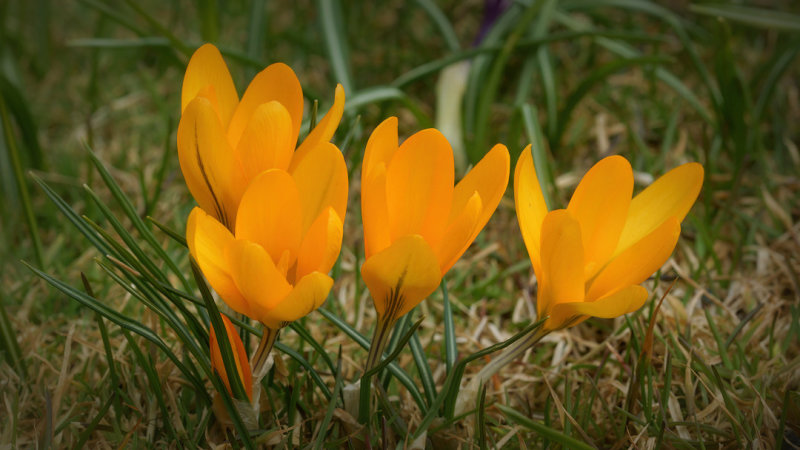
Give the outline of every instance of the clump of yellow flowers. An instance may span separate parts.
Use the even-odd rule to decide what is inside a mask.
[[[182,89],[182,115],[178,130],[178,157],[188,187],[199,206],[189,215],[186,232],[190,253],[214,290],[232,310],[264,324],[264,338],[249,364],[234,326],[223,316],[240,376],[252,401],[252,387],[281,327],[319,308],[335,282],[328,274],[339,255],[348,196],[348,173],[341,151],[330,142],[344,111],[344,91],[337,85],[333,106],[296,149],[304,106],[301,86],[293,71],[283,63],[272,64],[255,77],[240,100],[220,52],[208,43],[197,50],[188,65]],[[586,173],[565,209],[547,210],[529,147],[522,152],[516,166],[513,189],[518,220],[538,283],[537,312],[543,323],[487,364],[458,398],[460,413],[467,409],[481,384],[549,332],[576,325],[589,317],[614,318],[641,308],[649,294],[640,284],[660,268],[673,252],[680,234],[680,224],[695,201],[703,182],[703,167],[693,162],[674,168],[633,198],[633,170],[622,156],[607,156]],[[400,144],[397,119],[392,117],[377,125],[366,144],[361,171],[361,207],[366,258],[360,272],[372,296],[377,315],[375,333],[364,369],[368,371],[380,361],[387,339],[397,320],[430,295],[487,223],[505,193],[510,171],[509,151],[501,143],[493,147],[461,181],[455,184],[453,150],[445,137],[435,129],[420,130]],[[210,347],[212,366],[231,390],[212,328]]]

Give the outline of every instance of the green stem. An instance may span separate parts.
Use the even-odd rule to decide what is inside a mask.
[[[266,363],[268,356],[276,341],[281,328],[275,329],[265,326],[264,327],[261,339],[257,348],[251,359],[252,360],[251,364],[254,377],[255,379],[260,375],[264,365]]]
[[[367,374],[380,362],[390,334],[397,320],[396,318],[392,317],[387,318],[379,317],[365,366],[364,375],[361,380],[359,414],[359,422],[363,424],[367,424],[371,413],[371,376]]]

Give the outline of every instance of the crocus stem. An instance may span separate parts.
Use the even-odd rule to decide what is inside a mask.
[[[474,407],[477,394],[482,386],[492,378],[497,372],[510,363],[519,358],[522,354],[550,332],[542,327],[538,327],[509,346],[504,349],[486,365],[481,370],[459,394],[456,402],[455,415],[459,415],[468,411]]]
[[[277,339],[280,329],[275,329],[265,326],[263,330],[261,339],[257,348],[251,359],[251,364],[254,376],[260,375],[264,365],[273,346]]]
[[[365,425],[368,421],[371,413],[371,376],[366,376],[366,374],[380,362],[390,334],[397,320],[392,317],[389,318],[379,317],[378,323],[371,344],[365,367],[365,374],[361,381],[361,395],[359,409],[359,422]]]

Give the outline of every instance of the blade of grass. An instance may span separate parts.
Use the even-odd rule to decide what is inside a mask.
[[[38,265],[44,266],[43,249],[35,217],[28,187],[25,180],[19,151],[11,124],[6,104],[5,97],[0,97],[0,120],[2,120],[2,125],[6,147],[8,151],[12,166],[18,194],[19,193],[24,216],[27,223],[30,235],[34,248],[34,254]]]
[[[265,25],[265,0],[253,0],[250,5],[248,27],[246,47],[247,56],[254,60],[260,59],[261,50],[262,50],[267,33],[267,29]],[[257,69],[252,67],[248,69],[247,79],[252,79]]]
[[[436,389],[431,368],[419,338],[418,334],[414,334],[409,341],[409,346],[423,386],[423,391],[425,395],[428,405],[433,401],[436,395]]]
[[[428,15],[442,36],[447,46],[451,52],[458,51],[460,48],[458,38],[452,25],[446,16],[441,10],[437,4],[431,0],[416,0],[416,2]]]
[[[389,371],[409,392],[416,403],[420,410],[425,410],[425,402],[421,393],[411,377],[402,369],[394,363],[390,363],[387,367]],[[317,309],[325,318],[344,332],[354,341],[364,349],[368,351],[370,343],[368,339],[362,335],[348,324],[331,312],[324,308]]]
[[[201,35],[203,40],[207,42],[217,42],[219,35],[219,26],[220,12],[218,9],[219,2],[216,0],[198,0],[196,4],[201,24]]]
[[[247,401],[248,397],[241,379],[239,375],[239,368],[236,363],[231,342],[228,336],[227,330],[220,316],[220,313],[200,270],[193,258],[191,262],[192,273],[199,288],[206,307],[209,312],[210,321],[215,333],[223,361],[226,373],[234,398],[243,401]]]
[[[534,421],[510,407],[500,404],[494,406],[505,414],[507,418],[537,433],[546,439],[557,443],[563,446],[563,448],[590,450],[594,448],[570,436],[564,434],[547,426]]]
[[[149,328],[137,321],[112,309],[102,302],[81,292],[31,265],[25,261],[21,262],[38,276],[66,295],[92,310],[100,314],[105,318],[125,329],[137,334],[154,344],[165,353],[168,357],[189,380],[194,386],[199,396],[206,404],[210,404],[211,400],[206,391],[201,381],[191,376],[192,373],[171,350],[162,339]],[[206,374],[209,368],[205,367]]]
[[[528,6],[511,33],[506,39],[502,49],[496,58],[491,67],[480,95],[477,99],[477,103],[474,127],[474,138],[473,145],[468,146],[468,155],[470,160],[474,162],[480,159],[479,151],[485,151],[488,130],[490,126],[489,119],[492,105],[497,95],[505,68],[512,53],[521,37],[540,9],[542,3],[536,3]]]
[[[689,5],[689,10],[693,13],[727,19],[746,25],[773,31],[784,31],[794,33],[800,33],[800,15],[793,14],[784,10],[780,11],[732,4],[701,4],[693,3]]]
[[[185,289],[189,291],[190,287],[188,282],[182,272],[177,266],[175,262],[166,252],[156,240],[150,229],[146,225],[142,219],[137,213],[132,203],[112,177],[103,163],[91,149],[87,148],[90,159],[96,168],[115,199],[121,207],[136,229],[149,245],[181,281]]]
[[[356,92],[350,69],[348,44],[342,17],[341,6],[339,0],[317,0],[317,6],[318,16],[321,22],[322,31],[331,66],[336,79],[343,86],[345,91],[348,95],[352,95]]]
[[[534,163],[536,173],[542,187],[542,193],[548,210],[554,210],[555,206],[553,198],[556,192],[556,187],[552,173],[551,166],[547,157],[547,145],[534,108],[532,105],[526,103],[521,106],[521,112],[526,132],[531,143],[531,151]]]
[[[660,56],[638,56],[640,57],[622,58],[611,62],[591,71],[572,92],[565,100],[565,104],[558,115],[558,125],[554,134],[551,138],[551,144],[558,147],[568,124],[573,111],[578,104],[588,93],[594,86],[606,80],[607,78],[621,70],[639,66],[656,65],[669,62],[668,58]]]
[[[106,413],[114,401],[117,397],[116,390],[114,390],[98,411],[98,412],[92,420],[80,434],[76,443],[72,448],[75,450],[84,448],[84,447],[91,435],[105,417]]]
[[[414,440],[427,430],[434,418],[436,418],[441,406],[445,405],[445,417],[451,419],[462,377],[467,364],[477,359],[507,347],[538,328],[544,323],[544,319],[532,324],[507,340],[481,350],[469,355],[460,361],[454,366],[453,371],[449,372],[436,398],[427,410],[412,438]]]
[[[336,367],[334,372],[334,390],[324,417],[319,426],[319,431],[313,447],[314,450],[320,450],[325,442],[325,438],[337,404],[340,398],[343,382],[341,370],[342,358],[342,350],[341,345],[339,347]]]
[[[0,72],[0,96],[5,101],[10,112],[14,117],[20,133],[23,146],[27,151],[29,158],[29,163],[32,168],[39,170],[45,169],[46,164],[37,135],[37,124],[25,98],[23,96],[22,92],[18,87],[14,86],[8,78]]]
[[[135,359],[137,362],[137,367],[143,370],[147,378],[150,390],[149,394],[154,396],[163,416],[162,422],[167,430],[167,432],[176,442],[180,442],[178,435],[171,421],[172,416],[167,408],[163,393],[161,382],[157,371],[154,366],[155,362],[148,359],[135,340],[127,330],[123,329],[122,332],[129,344],[129,348],[133,350]]]
[[[441,288],[443,300],[443,313],[444,331],[445,361],[447,374],[451,371],[453,366],[456,362],[457,356],[457,345],[455,331],[455,327],[451,304],[448,293],[445,277],[442,277]]]
[[[192,51],[189,47],[174,34],[170,29],[163,25],[141,5],[136,0],[123,0],[126,5],[127,5],[150,25],[158,33],[169,40],[173,48],[187,57],[191,55]]]
[[[422,323],[424,316],[421,316],[399,340],[399,342],[391,353],[364,373],[361,378],[359,404],[359,423],[365,424],[367,428],[370,428],[370,418],[372,414],[370,406],[370,401],[372,393],[371,386],[372,377],[377,374],[398,357],[404,346],[411,338]]]
[[[4,293],[0,290],[0,353],[5,357],[6,361],[15,371],[24,383],[28,377],[27,369],[17,338],[18,334],[14,329],[7,314],[5,306]]]
[[[33,172],[28,172],[32,179],[41,187],[45,194],[56,206],[59,210],[76,229],[82,234],[103,254],[111,254],[112,250],[107,246],[97,234],[72,208],[68,203],[55,192],[52,188]]]

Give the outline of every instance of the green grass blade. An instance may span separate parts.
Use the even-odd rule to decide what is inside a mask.
[[[260,59],[261,52],[267,36],[267,28],[265,24],[265,10],[266,0],[253,0],[250,6],[246,47],[246,52],[248,57],[256,61]],[[249,72],[247,78],[250,79],[254,76],[257,69],[252,67],[248,69]]]
[[[115,181],[103,163],[92,150],[87,148],[90,159],[108,188],[117,202],[121,207],[136,229],[149,245],[179,279],[187,291],[191,290],[189,284],[182,272],[174,261],[156,240],[150,229],[144,222],[129,199]]]
[[[340,397],[343,383],[341,368],[342,360],[342,351],[341,346],[339,346],[338,357],[336,367],[333,373],[335,377],[334,384],[334,390],[329,402],[328,407],[322,421],[319,426],[319,431],[313,447],[314,450],[318,450],[322,449],[327,433],[327,431]]]
[[[339,0],[317,0],[317,7],[318,15],[321,22],[322,31],[331,66],[337,82],[341,83],[347,95],[352,95],[356,92],[350,69],[350,64],[349,53],[345,28],[342,17],[341,5]]]
[[[220,17],[220,12],[218,9],[218,5],[224,5],[224,3],[220,3],[216,0],[198,0],[196,3],[201,24],[201,35],[203,40],[207,42],[215,42],[219,39]]]
[[[661,56],[638,56],[640,57],[624,58],[613,61],[598,68],[589,73],[583,80],[565,100],[565,104],[558,116],[558,124],[555,133],[551,140],[551,144],[556,146],[560,145],[560,142],[573,111],[578,104],[588,93],[594,86],[602,82],[612,75],[621,70],[639,66],[656,65],[669,62],[669,59]]]
[[[27,223],[34,249],[34,254],[37,262],[40,266],[44,266],[43,250],[41,240],[39,233],[27,184],[24,175],[21,158],[12,127],[6,104],[5,97],[0,97],[0,114],[6,147],[12,164],[14,177],[18,193],[19,193],[24,216]]]
[[[563,448],[587,450],[592,450],[593,447],[585,443],[551,428],[547,426],[534,421],[515,410],[505,405],[498,404],[494,406],[506,415],[506,417],[522,426],[531,430],[537,433],[547,440],[560,444]]]
[[[524,103],[521,107],[521,112],[525,129],[531,144],[531,149],[535,170],[541,186],[544,199],[548,209],[551,210],[555,209],[553,197],[556,191],[556,187],[552,171],[551,165],[547,156],[547,145],[540,125],[538,119],[536,111],[532,105]]]
[[[502,78],[510,57],[518,42],[540,9],[542,3],[536,3],[528,6],[511,33],[506,39],[500,52],[493,63],[485,81],[484,85],[478,98],[474,126],[474,139],[473,144],[467,147],[470,161],[475,162],[488,150],[487,143],[489,128],[491,124],[489,119],[494,101],[497,96]]]
[[[154,344],[167,355],[172,362],[186,375],[191,374],[190,370],[178,359],[162,339],[149,328],[144,326],[139,322],[115,311],[103,303],[83,293],[42,271],[23,261],[26,266],[38,276],[63,293],[123,328],[141,336]],[[210,404],[212,400],[208,396],[202,383],[192,377],[188,377],[193,384],[198,394],[206,404]]]
[[[72,225],[76,227],[90,242],[96,248],[103,254],[111,254],[112,250],[105,244],[97,234],[74,210],[66,201],[62,198],[46,183],[38,176],[31,171],[30,176],[42,189],[47,197],[51,200]]]
[[[423,386],[423,391],[429,405],[436,397],[436,388],[431,368],[419,338],[418,334],[414,334],[409,341],[409,346]]]
[[[330,400],[332,395],[330,390],[318,373],[308,361],[308,360],[295,350],[277,341],[273,346],[290,357],[300,364],[309,374],[314,382],[319,388],[327,400]]]
[[[127,5],[141,17],[158,33],[169,40],[173,48],[185,56],[190,56],[194,52],[167,27],[163,25],[141,5],[136,0],[123,0]]]
[[[144,48],[170,48],[170,42],[166,38],[156,37],[142,37],[133,39],[107,38],[82,38],[70,40],[65,44],[69,47],[82,48],[109,49],[110,50],[135,49]]]
[[[192,272],[208,311],[211,324],[213,326],[225,368],[228,380],[234,397],[238,400],[245,401],[249,399],[239,374],[239,369],[235,361],[234,352],[225,326],[220,316],[220,313],[202,274],[199,268],[192,258]]]
[[[753,123],[761,123],[766,109],[773,97],[779,80],[793,65],[792,64],[800,51],[800,39],[795,39],[787,44],[785,48],[772,59],[767,65],[769,69],[765,78],[762,84],[762,88],[757,98],[753,113]]]
[[[0,291],[0,354],[4,355],[7,363],[14,369],[23,381],[28,379],[27,369],[17,338],[18,334],[14,329],[10,321],[5,308],[4,293]]]
[[[414,433],[412,439],[416,439],[427,430],[434,418],[436,418],[440,408],[443,404],[445,411],[453,411],[461,381],[466,365],[475,360],[507,347],[540,327],[544,323],[544,319],[532,324],[531,324],[507,340],[478,351],[469,355],[457,363],[451,372],[449,372],[437,397],[427,410],[417,429]],[[452,415],[444,415],[452,420]]]
[[[302,325],[297,322],[291,322],[288,327],[294,331],[305,341],[310,344],[317,354],[323,359],[331,373],[335,373],[336,369],[330,357],[321,344],[316,340],[313,337]]]
[[[72,448],[76,450],[84,448],[85,445],[91,435],[105,417],[106,413],[117,397],[116,391],[112,391],[112,393],[101,407],[98,412],[92,420],[80,434],[76,443]]]
[[[451,371],[453,366],[456,362],[457,356],[457,345],[455,331],[455,324],[452,310],[452,306],[450,301],[445,279],[443,278],[441,284],[441,288],[443,300],[444,343],[445,349],[445,361],[447,373]]]
[[[784,31],[794,33],[800,33],[800,15],[794,14],[785,10],[780,11],[732,4],[700,4],[694,3],[689,5],[689,10],[693,13],[727,19],[736,22],[749,26],[766,29],[772,31]]]
[[[168,236],[175,241],[184,248],[188,248],[186,241],[185,236],[179,233],[173,229],[162,223],[150,216],[148,216],[145,218]]]
[[[138,368],[142,369],[145,373],[150,389],[149,393],[155,396],[158,405],[161,410],[163,417],[162,423],[165,425],[168,433],[175,441],[179,440],[177,433],[172,423],[172,415],[166,405],[159,375],[154,365],[157,362],[149,360],[136,342],[127,330],[123,329],[123,333],[129,344],[129,347],[134,353]]]
[[[435,2],[431,0],[416,0],[416,3],[425,11],[436,26],[443,38],[447,46],[451,52],[458,51],[460,48],[458,38],[452,25],[446,16]]]
[[[24,97],[21,90],[12,84],[11,82],[4,74],[0,73],[0,97],[4,100],[9,111],[14,117],[19,129],[23,145],[26,150],[29,157],[29,162],[31,167],[38,170],[43,170],[46,164],[37,135],[37,125],[28,103]]]
[[[392,361],[387,367],[388,371],[407,389],[421,410],[425,411],[425,402],[421,393],[411,377],[402,369]],[[339,317],[324,308],[319,308],[317,311],[321,313],[324,317],[348,335],[354,341],[364,349],[368,351],[370,343],[368,339],[362,335]]]

